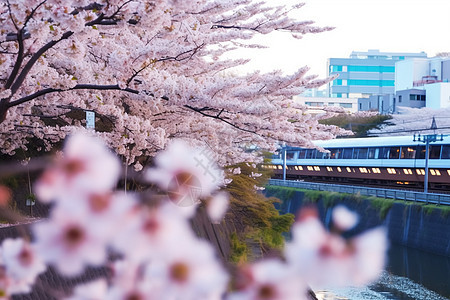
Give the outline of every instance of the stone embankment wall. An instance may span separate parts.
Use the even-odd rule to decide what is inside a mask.
[[[386,226],[390,242],[450,257],[450,208],[419,204],[415,203],[355,195],[313,191],[297,190],[287,188],[270,186],[266,190],[266,196],[278,197],[282,202],[277,206],[282,213],[291,213],[296,214],[302,206],[314,204],[317,206],[320,216],[327,227],[331,221],[331,212],[334,205],[343,204],[360,215],[360,221],[357,227],[347,234],[352,235],[377,226]]]

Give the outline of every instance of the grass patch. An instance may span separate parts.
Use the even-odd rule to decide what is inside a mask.
[[[436,204],[436,208],[440,210],[441,211],[441,215],[444,219],[445,218],[449,217],[450,213],[450,206],[446,205],[441,205],[437,206]]]
[[[284,199],[292,199],[292,196],[293,198],[295,192],[299,190],[291,187],[286,187],[270,186],[270,185],[265,188],[270,194],[272,198],[273,197],[283,200]]]
[[[425,214],[427,215],[431,215],[434,210],[439,208],[436,206],[438,205],[432,204],[425,204],[427,205],[423,205],[422,208]]]
[[[384,220],[386,218],[387,214],[392,207],[395,202],[395,200],[382,198],[372,197],[368,197],[369,200],[372,206],[372,207],[376,208],[379,212],[380,219]]]
[[[231,250],[230,259],[232,262],[237,263],[242,263],[247,262],[248,258],[248,248],[246,243],[240,240],[236,232],[233,232],[230,237]]]

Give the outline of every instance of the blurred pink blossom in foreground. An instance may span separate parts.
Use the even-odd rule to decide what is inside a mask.
[[[166,194],[158,195],[158,200],[150,206],[140,201],[137,194],[114,191],[119,178],[119,161],[98,139],[82,135],[74,135],[67,141],[61,160],[47,170],[37,184],[36,188],[40,200],[53,203],[53,209],[48,219],[33,225],[34,240],[30,243],[21,239],[5,240],[0,248],[0,292],[6,296],[29,292],[36,277],[46,269],[44,263],[55,266],[61,274],[70,276],[82,274],[88,266],[112,265],[112,277],[78,285],[68,299],[292,299],[307,299],[307,285],[363,285],[375,280],[384,266],[384,257],[387,245],[384,229],[376,228],[350,239],[342,238],[341,233],[353,227],[357,222],[357,216],[343,207],[335,208],[333,215],[336,232],[328,232],[320,222],[314,210],[304,209],[298,221],[292,228],[293,239],[287,243],[283,255],[286,260],[271,258],[241,266],[237,278],[236,290],[230,290],[229,283],[232,278],[217,257],[211,244],[195,235],[189,222],[200,202],[209,199],[207,210],[212,221],[217,223],[221,221],[228,205],[228,195],[216,191],[223,182],[223,172],[215,168],[206,170],[198,165],[199,153],[182,142],[175,142],[156,159],[156,168],[145,171],[147,179],[160,187]],[[188,213],[173,200],[175,191],[177,197],[189,196],[192,202]],[[188,183],[195,183],[199,189],[198,193],[193,193]],[[111,250],[119,258],[113,261],[107,259]]]

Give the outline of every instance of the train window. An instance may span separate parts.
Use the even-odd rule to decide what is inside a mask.
[[[325,159],[329,159],[330,157],[330,152],[323,152],[323,158]]]
[[[429,158],[432,159],[439,159],[440,157],[441,149],[441,145],[430,145],[429,152]],[[424,146],[419,146],[417,147],[416,158],[419,159],[425,159],[426,147]]]
[[[401,149],[401,159],[414,159],[415,157],[416,150],[415,147],[411,146],[402,146]]]
[[[316,152],[315,158],[318,159],[322,159],[324,154],[324,153],[318,150]]]
[[[374,147],[370,147],[372,148],[368,148],[368,159],[372,159],[377,158],[378,155],[377,155],[379,151],[379,149]]]
[[[272,155],[272,159],[282,159],[281,153],[278,151],[276,153]]]
[[[442,145],[431,145],[429,151],[429,158],[432,159],[438,159],[440,158],[441,146]]]
[[[430,170],[430,174],[434,176],[441,176],[441,174],[439,170],[431,169]]]
[[[294,151],[286,151],[286,158],[287,160],[291,160],[294,159],[295,153]]]
[[[443,145],[442,148],[441,155],[441,159],[450,159],[450,145]]]
[[[390,174],[396,174],[396,172],[395,168],[387,168],[387,172]]]
[[[416,159],[425,159],[425,157],[426,147],[424,146],[417,146],[416,155]]]
[[[400,156],[400,147],[390,147],[389,152],[389,159],[398,159]]]
[[[383,147],[378,151],[380,151],[379,154],[378,158],[381,159],[387,159],[389,156],[389,148],[387,147]]]
[[[353,158],[362,159],[367,159],[368,152],[368,148],[356,148],[354,149]]]
[[[345,159],[352,159],[353,152],[353,148],[344,148],[343,150],[343,154],[342,158]]]
[[[330,150],[330,158],[333,159],[340,159],[341,157],[340,158],[342,151],[342,149],[340,148],[333,148],[328,150]]]
[[[412,170],[410,169],[403,169],[404,174],[409,175],[413,174],[412,173]]]
[[[306,149],[303,149],[299,151],[299,157],[297,158],[301,159],[305,159],[306,153]]]

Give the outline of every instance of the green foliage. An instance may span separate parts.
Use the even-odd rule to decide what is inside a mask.
[[[386,218],[387,214],[395,202],[395,200],[382,198],[372,197],[368,197],[368,199],[373,207],[380,211],[379,212],[380,219],[384,220]]]
[[[236,232],[233,232],[230,237],[231,249],[231,251],[230,260],[235,263],[242,263],[247,261],[248,249],[246,243],[241,241],[238,236]]]
[[[444,219],[445,218],[449,217],[450,213],[450,206],[444,205],[440,205],[435,207],[441,211],[441,215]]]
[[[280,199],[291,199],[294,195],[294,193],[299,189],[297,189],[290,187],[266,186],[268,187],[264,188],[274,197]]]
[[[306,202],[317,203],[320,199],[323,192],[314,190],[303,190],[305,195],[305,199],[304,199]]]
[[[348,114],[342,114],[326,119],[319,120],[319,123],[326,125],[334,125],[346,129],[353,131],[355,138],[359,137],[363,137],[367,136],[367,131],[373,129],[378,128],[386,121],[392,118],[391,116],[383,115],[376,115],[368,117],[361,117]]]
[[[425,204],[427,205],[423,205],[422,210],[423,208],[424,213],[427,215],[431,215],[434,210],[438,208],[436,205],[432,204]]]
[[[10,177],[6,177],[0,178],[0,184],[8,187],[11,189],[16,189],[19,187],[19,183],[18,179],[14,176],[8,176]]]
[[[248,243],[256,242],[260,247],[263,253],[268,252],[273,249],[279,249],[283,247],[284,243],[283,233],[288,232],[294,220],[293,214],[280,215],[274,204],[281,201],[274,197],[267,198],[262,193],[255,191],[255,186],[264,187],[271,174],[263,169],[259,170],[246,163],[242,163],[229,168],[232,169],[238,167],[241,169],[241,174],[231,175],[232,182],[227,186],[226,190],[230,196],[230,206],[227,221],[233,223],[234,227],[239,229],[236,234],[235,240],[244,241],[248,242],[246,248],[250,248]],[[254,178],[250,176],[252,172],[262,174],[262,176]],[[237,257],[242,257],[233,253],[231,260],[236,262]],[[239,245],[235,243],[235,246]]]

